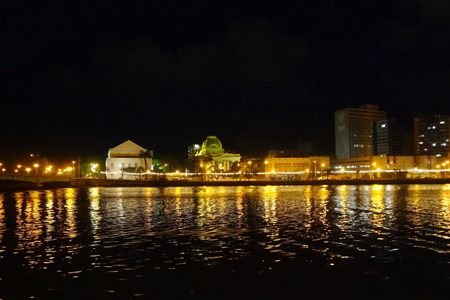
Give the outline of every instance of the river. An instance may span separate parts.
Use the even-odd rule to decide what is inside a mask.
[[[0,193],[0,299],[21,298],[47,299],[52,298],[130,298],[287,299],[335,297],[350,299],[427,299],[450,298],[450,185],[374,185],[360,186],[343,185],[337,186],[189,187],[147,188],[71,188]]]

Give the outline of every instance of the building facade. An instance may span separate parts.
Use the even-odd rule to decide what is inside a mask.
[[[152,169],[152,162],[153,152],[144,148],[129,140],[113,148],[110,148],[108,152],[108,156],[106,160],[106,179],[140,179],[142,173],[150,172]]]
[[[302,173],[304,178],[308,177],[317,178],[322,176],[330,167],[330,158],[327,156],[311,156],[305,157],[293,156],[297,152],[294,150],[271,150],[266,158],[264,162],[266,177],[270,177],[271,174],[284,173]]]
[[[450,116],[438,115],[434,115],[432,116],[419,116],[414,119],[414,144],[416,155],[433,155],[439,157],[448,157],[450,148],[449,149],[450,129]]]
[[[347,108],[335,112],[335,143],[336,157],[339,159],[346,159],[356,157],[370,156],[373,155],[373,124],[378,121],[386,119],[386,113],[378,109],[378,106],[374,105],[365,105],[358,108]]]
[[[394,119],[387,119],[374,122],[373,127],[373,155],[385,155],[383,156],[394,155],[398,156],[401,155],[411,155],[415,153],[412,150],[412,135],[402,126],[400,124],[398,120],[393,118]]]
[[[208,136],[202,144],[200,148],[196,147],[190,147],[191,151],[196,149],[194,157],[195,157],[197,168],[197,170],[203,173],[209,172],[213,173],[222,172],[229,172],[236,168],[241,160],[241,155],[234,153],[228,153],[223,149],[221,141],[215,136]]]

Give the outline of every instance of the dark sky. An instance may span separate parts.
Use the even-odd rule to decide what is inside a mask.
[[[446,0],[409,0],[271,1],[267,4],[243,1],[121,1],[119,5],[108,1],[87,0],[83,1],[28,1],[22,5],[15,1],[5,1],[0,11],[1,44],[0,51],[1,147],[42,152],[48,155],[104,153],[110,147],[128,138],[155,150],[156,155],[172,153],[183,155],[188,144],[202,141],[206,135],[214,134],[220,137],[225,148],[247,154],[259,154],[275,148],[293,148],[303,142],[314,142],[319,153],[334,153],[333,113],[336,109],[368,103],[378,104],[392,116],[396,116],[408,123],[416,113],[450,112],[450,2]]]

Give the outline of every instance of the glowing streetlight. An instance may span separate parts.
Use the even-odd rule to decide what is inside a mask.
[[[32,169],[28,167],[24,170],[29,174],[30,173]]]
[[[19,164],[17,165],[17,169],[19,169],[23,167],[21,166],[23,165]]]
[[[39,165],[38,163],[34,163],[33,165],[34,169],[35,167],[36,175],[38,175],[38,171]]]

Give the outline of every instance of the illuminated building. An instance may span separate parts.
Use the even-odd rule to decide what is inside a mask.
[[[448,157],[449,150],[450,126],[450,116],[436,115],[431,116],[421,116],[414,119],[414,144],[416,155],[433,155],[439,157]]]
[[[152,165],[152,160],[153,152],[142,147],[129,140],[113,148],[110,148],[108,152],[108,157],[106,160],[106,175],[107,179],[137,179],[140,173],[151,171]]]
[[[221,141],[215,136],[208,136],[199,149],[196,150],[195,155],[198,165],[200,171],[205,172],[209,171],[214,172],[227,172],[231,170],[239,163],[241,159],[241,155],[232,153],[226,153],[222,146]],[[192,147],[196,148],[195,145]]]
[[[318,177],[330,168],[330,158],[327,156],[313,156],[303,157],[295,156],[296,151],[290,150],[271,150],[268,155],[264,162],[266,175],[270,177],[270,173],[297,173],[310,174],[310,176],[308,175],[305,177]]]
[[[369,156],[373,155],[373,145],[372,132],[374,122],[382,120],[386,118],[385,112],[378,109],[378,106],[374,105],[365,105],[358,108],[347,108],[335,112],[335,138],[336,158],[341,159]]]

